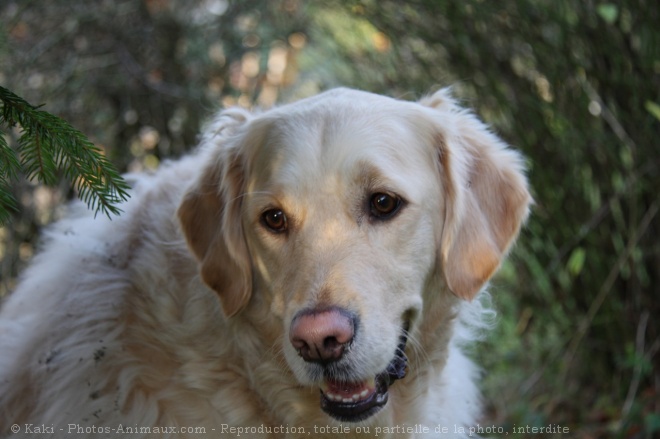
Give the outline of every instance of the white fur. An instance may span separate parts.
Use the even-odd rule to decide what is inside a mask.
[[[361,337],[351,351],[355,380],[373,376],[387,366],[398,341],[403,313],[412,310],[417,314],[410,331],[408,377],[392,384],[388,405],[376,415],[351,428],[351,434],[330,434],[326,437],[372,437],[381,427],[379,437],[416,437],[399,429],[428,427],[428,437],[459,437],[479,419],[479,404],[475,368],[458,346],[473,337],[462,320],[478,326],[482,307],[474,298],[506,253],[526,215],[529,201],[520,157],[494,136],[472,115],[458,108],[444,90],[416,104],[349,90],[338,90],[254,116],[238,109],[223,112],[207,130],[198,153],[165,165],[153,175],[134,175],[135,187],[122,215],[110,221],[75,206],[71,215],[48,230],[42,249],[0,311],[0,437],[18,424],[18,437],[41,437],[34,428],[53,428],[54,437],[101,437],[98,430],[165,427],[205,428],[206,434],[138,434],[123,437],[236,437],[236,433],[223,435],[223,426],[269,428],[273,434],[241,434],[245,437],[324,437],[316,428],[340,425],[319,409],[318,378],[287,341],[290,322],[297,311],[323,303],[349,308],[362,318]],[[395,191],[409,202],[395,218],[384,223],[372,222],[364,210],[369,193],[385,189]],[[287,237],[273,235],[257,221],[263,209],[277,204],[290,216],[291,229]],[[221,212],[212,216],[205,197],[220,200]],[[355,428],[370,428],[371,435],[357,434]],[[364,170],[375,173],[369,181],[362,180]],[[291,434],[293,428],[305,428],[305,435]],[[221,275],[230,291],[214,281]],[[237,267],[223,274],[229,263]]]

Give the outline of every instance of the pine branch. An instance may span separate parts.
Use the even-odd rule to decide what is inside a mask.
[[[0,224],[5,223],[9,218],[9,211],[17,211],[17,203],[10,190],[6,182],[16,178],[21,168],[19,160],[14,150],[10,148],[3,133],[0,131]]]
[[[17,153],[9,147],[1,132],[0,135],[0,223],[6,221],[8,215],[7,208],[15,210],[16,203],[7,189],[8,181],[16,178],[21,169],[30,180],[36,180],[44,184],[53,185],[58,182],[58,172],[62,172],[77,190],[79,196],[95,213],[102,212],[108,216],[118,215],[121,211],[116,205],[129,198],[129,187],[112,165],[95,145],[88,140],[86,136],[62,119],[31,105],[5,88],[0,87],[0,100],[2,104],[0,111],[0,126],[5,125],[10,127],[19,126],[22,132],[18,142],[19,158]]]

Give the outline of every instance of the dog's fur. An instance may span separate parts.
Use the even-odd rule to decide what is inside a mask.
[[[204,427],[208,437],[230,437],[226,426],[258,428],[242,437],[297,437],[293,428],[305,428],[304,437],[323,437],[318,427],[341,425],[319,408],[320,365],[304,362],[289,341],[291,322],[302,310],[340,307],[359,317],[359,327],[337,379],[362,380],[382,372],[396,351],[404,323],[409,323],[408,376],[392,385],[386,407],[360,423],[345,424],[352,432],[328,437],[365,437],[356,427],[388,437],[396,428],[427,426],[431,437],[437,428],[447,427],[442,438],[475,424],[479,413],[479,398],[475,383],[476,370],[458,344],[471,337],[464,321],[478,324],[480,309],[478,295],[501,262],[526,218],[530,201],[521,156],[511,150],[470,113],[459,108],[444,89],[418,102],[405,102],[363,92],[339,89],[259,114],[233,109],[222,112],[209,127],[196,154],[165,165],[153,175],[132,176],[135,187],[121,217],[110,220],[94,218],[81,207],[49,230],[46,243],[3,306],[0,316],[0,436],[8,434],[13,423],[20,427],[19,436],[29,436],[36,426],[54,427],[54,435],[65,437],[72,426],[94,438],[98,429],[161,427]],[[368,207],[373,193],[395,194],[405,200],[400,210],[390,219],[373,218]],[[288,230],[277,234],[263,225],[262,212],[275,207],[287,213]],[[174,437],[205,437],[180,433]]]

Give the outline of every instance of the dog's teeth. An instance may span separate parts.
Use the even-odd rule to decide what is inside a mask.
[[[376,386],[375,377],[364,381],[361,386],[362,390],[349,396],[344,393],[333,393],[331,385],[324,381],[321,383],[320,387],[323,394],[330,401],[344,403],[354,403],[366,399],[374,390]],[[345,386],[347,388],[341,390],[344,392],[348,392],[349,387],[357,387],[357,383]]]

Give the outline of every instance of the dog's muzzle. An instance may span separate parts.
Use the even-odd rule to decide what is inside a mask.
[[[404,329],[395,355],[384,371],[380,373],[374,378],[360,382],[344,382],[325,378],[322,384],[321,391],[321,407],[324,412],[336,419],[343,422],[360,422],[372,416],[385,406],[388,400],[388,389],[396,380],[404,378],[407,372],[407,358],[405,352],[407,340],[407,330]]]
[[[347,352],[352,348],[359,322],[357,315],[340,308],[333,307],[325,309],[317,309],[303,310],[293,319],[290,330],[290,342],[305,362],[318,364],[323,374],[321,386],[321,407],[328,415],[343,422],[358,422],[369,418],[387,404],[389,387],[397,380],[405,377],[407,370],[407,359],[405,352],[409,324],[405,323],[393,358],[384,371],[371,378],[361,381],[351,381],[341,377],[351,374],[338,372],[338,366]]]

